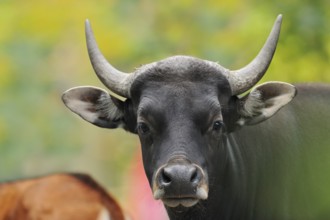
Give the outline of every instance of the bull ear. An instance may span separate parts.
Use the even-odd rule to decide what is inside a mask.
[[[238,125],[253,125],[261,122],[271,117],[294,98],[296,94],[296,88],[292,85],[287,83],[279,82],[267,82],[256,87],[247,95],[240,99],[239,110],[240,118],[238,121]]]
[[[85,120],[97,126],[105,128],[116,128],[124,125],[122,120],[124,115],[123,110],[123,102],[110,95],[104,90],[99,88],[88,86],[83,86],[81,87],[76,87],[68,90],[62,95],[62,99],[65,105],[72,111],[77,114]]]

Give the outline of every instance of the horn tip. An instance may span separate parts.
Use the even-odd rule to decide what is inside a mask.
[[[90,28],[90,23],[89,19],[86,19],[85,22],[85,26],[86,30],[88,28]]]
[[[277,17],[276,21],[280,23],[282,22],[283,15],[281,14],[280,13]]]

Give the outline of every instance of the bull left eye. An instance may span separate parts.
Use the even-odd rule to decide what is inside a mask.
[[[138,131],[142,134],[147,134],[148,133],[150,129],[149,129],[148,125],[142,122],[138,123],[138,127],[137,125]]]
[[[215,121],[213,124],[213,129],[214,131],[218,131],[222,129],[223,125],[224,125],[222,121]]]

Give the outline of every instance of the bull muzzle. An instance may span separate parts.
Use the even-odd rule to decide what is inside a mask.
[[[176,207],[181,205],[185,207],[190,207],[195,205],[201,200],[206,200],[208,197],[208,188],[207,179],[201,167],[185,159],[180,158],[171,160],[166,164],[158,169],[154,177],[153,184],[153,195],[155,199],[161,199],[166,206],[171,207]]]

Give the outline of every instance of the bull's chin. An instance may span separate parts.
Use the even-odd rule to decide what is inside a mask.
[[[163,198],[162,200],[165,206],[173,208],[181,206],[188,208],[191,207],[195,205],[199,202],[199,199],[195,198]]]

